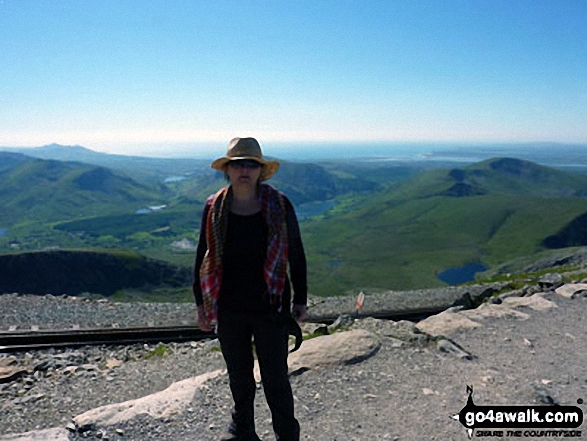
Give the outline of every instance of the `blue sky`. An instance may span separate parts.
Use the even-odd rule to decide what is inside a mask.
[[[308,1],[304,0],[248,1],[0,0],[0,145],[80,144],[101,151],[138,153],[156,147],[223,145],[234,136],[255,136],[263,142],[512,142],[543,141],[587,143],[587,2],[583,0],[393,1]]]

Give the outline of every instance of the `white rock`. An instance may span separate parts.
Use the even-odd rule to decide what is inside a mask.
[[[463,311],[459,313],[473,320],[482,320],[492,318],[511,318],[525,320],[530,317],[527,313],[520,312],[502,305],[490,304],[486,303],[475,309]]]
[[[566,284],[556,289],[554,292],[566,298],[571,299],[575,297],[578,294],[583,291],[587,291],[587,283],[580,283],[576,284]]]
[[[138,415],[148,415],[154,418],[167,418],[184,410],[189,406],[197,390],[203,386],[205,382],[227,372],[224,370],[217,370],[174,383],[165,390],[141,398],[120,403],[107,405],[93,409],[75,417],[74,422],[81,428],[102,427],[116,425],[129,420]]]
[[[433,336],[449,336],[464,330],[476,328],[482,326],[481,324],[470,319],[464,316],[460,313],[449,311],[444,311],[444,312],[431,316],[419,322],[416,326],[419,330]]]
[[[518,307],[528,307],[532,309],[540,311],[549,309],[557,307],[555,303],[544,298],[540,294],[536,294],[528,297],[510,297],[503,299],[502,306],[513,308]]]
[[[361,361],[375,354],[379,349],[381,344],[375,334],[361,329],[357,329],[314,338],[304,341],[300,349],[289,355],[288,362],[289,373],[301,372],[324,367],[348,364]],[[255,369],[254,371],[257,382],[261,380],[258,362],[255,362]]]

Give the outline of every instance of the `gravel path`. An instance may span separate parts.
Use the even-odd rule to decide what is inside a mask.
[[[466,402],[466,385],[474,386],[476,405],[505,404],[509,405],[540,404],[552,401],[565,405],[577,405],[577,399],[587,400],[587,298],[579,297],[571,300],[552,294],[547,296],[559,306],[548,311],[523,310],[531,316],[529,320],[507,319],[486,319],[482,327],[458,334],[452,339],[476,357],[470,361],[459,359],[430,347],[400,344],[395,340],[382,337],[382,347],[376,355],[358,364],[307,372],[292,378],[297,415],[302,427],[302,439],[321,441],[384,440],[467,440],[465,429],[449,416],[459,412]],[[2,414],[0,435],[50,427],[65,427],[73,416],[104,404],[137,398],[163,389],[173,382],[223,367],[223,362],[215,341],[166,345],[166,354],[156,355],[155,347],[138,345],[122,348],[100,347],[66,351],[42,351],[14,356],[13,363],[32,366],[47,363],[36,374],[0,386],[0,407]],[[71,435],[71,439],[178,440],[216,440],[228,417],[230,398],[226,375],[209,382],[195,397],[188,411],[164,421],[145,418],[136,419],[101,433]],[[267,406],[260,390],[257,399],[257,431],[264,440],[273,439]],[[177,305],[159,305],[156,312],[146,307],[139,312],[152,319],[166,308],[176,312]],[[34,317],[33,305],[36,301],[53,302],[58,300],[27,297],[29,317]],[[376,330],[373,319],[357,321],[353,326]],[[182,304],[178,315],[190,318]],[[133,321],[135,312],[129,310],[127,324]],[[91,308],[108,308],[107,304],[91,304]],[[0,363],[9,361],[7,356],[0,355]],[[582,430],[587,439],[587,428],[584,422]],[[12,309],[12,320],[19,315]]]

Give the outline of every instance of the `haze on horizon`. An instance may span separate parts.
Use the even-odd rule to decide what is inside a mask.
[[[152,0],[26,1],[0,0],[0,20],[0,146],[38,146],[53,143],[85,146],[97,151],[125,154],[138,154],[192,145],[216,151],[234,136],[256,136],[263,143],[443,143],[540,142],[587,143],[587,3],[581,0],[459,1],[296,1],[176,1],[169,3]]]

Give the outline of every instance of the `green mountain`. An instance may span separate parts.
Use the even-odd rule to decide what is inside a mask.
[[[347,208],[346,212],[334,211],[332,215],[308,223],[302,228],[308,255],[312,291],[321,294],[335,294],[358,289],[410,289],[443,285],[437,277],[442,271],[475,263],[491,267],[520,256],[531,255],[553,245],[551,237],[561,237],[575,222],[585,222],[587,180],[585,176],[570,174],[516,159],[498,158],[458,169],[425,172],[380,193],[372,195]],[[574,234],[572,245],[587,245],[587,235]],[[582,231],[575,225],[573,232]]]
[[[138,209],[148,203],[156,203],[161,200],[159,192],[152,188],[105,168],[79,163],[37,159],[12,154],[0,153],[0,205],[4,208],[0,212],[0,225],[7,228],[13,224],[25,221],[49,222],[117,212],[123,209],[127,211]]]

